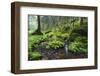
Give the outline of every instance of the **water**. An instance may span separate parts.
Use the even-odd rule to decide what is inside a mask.
[[[65,40],[64,47],[66,55],[67,57],[68,55],[68,45],[66,41]]]

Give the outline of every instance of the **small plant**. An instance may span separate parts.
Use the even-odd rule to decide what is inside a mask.
[[[36,51],[32,52],[29,52],[29,60],[40,60],[42,57],[40,53]]]
[[[69,50],[74,53],[87,53],[87,42],[85,37],[78,37],[76,38],[75,39],[75,40],[69,44]]]
[[[63,40],[67,40],[69,35],[68,33],[63,33],[62,32],[61,37]]]
[[[58,48],[62,48],[64,44],[63,42],[56,40],[52,41],[54,40],[50,41],[49,41],[47,46],[45,47],[48,48],[57,49]]]
[[[36,39],[33,38],[32,42],[31,47],[37,48],[43,40],[42,37],[42,36]]]
[[[37,47],[39,44],[41,40],[42,36],[43,35],[33,35],[29,33],[28,36],[28,50],[31,51],[32,51],[33,46],[34,47]]]
[[[42,39],[41,37],[41,41],[47,41],[49,38],[48,34],[43,34]]]

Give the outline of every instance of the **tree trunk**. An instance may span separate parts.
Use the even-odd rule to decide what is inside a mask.
[[[40,20],[40,16],[37,16],[38,26],[38,30],[37,28],[38,32],[41,32]]]
[[[82,27],[83,23],[83,18],[81,16],[80,24]]]
[[[37,19],[38,25],[38,29],[33,33],[32,34],[32,35],[37,34],[42,34],[41,29],[40,17],[38,14]]]

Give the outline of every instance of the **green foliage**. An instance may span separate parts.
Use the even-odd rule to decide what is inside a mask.
[[[61,39],[66,40],[68,39],[69,35],[68,33],[62,33],[61,35]]]
[[[36,51],[32,52],[29,52],[29,60],[40,60],[42,57],[40,53]]]
[[[47,45],[46,45],[46,48],[52,48],[52,49],[62,48],[64,44],[64,40],[63,39],[65,39],[68,35],[67,33],[62,33],[62,32],[57,30],[57,31],[51,31],[51,32],[46,33],[44,36],[42,37],[45,38],[45,41],[47,41]],[[62,38],[64,38],[62,39]]]
[[[52,31],[51,32],[44,34],[46,35],[42,36],[46,38],[44,39],[49,41],[52,40],[58,40],[63,41],[67,39],[69,35],[69,33],[68,32],[56,31]]]
[[[47,34],[43,34],[43,37],[40,39],[43,41],[47,41],[49,37],[48,36]]]
[[[28,39],[28,47],[29,51],[32,51],[32,47],[38,47],[38,46],[41,41],[42,35],[31,35],[29,32]]]
[[[46,34],[48,37],[57,36],[57,37],[61,36],[62,32],[61,34],[61,31],[52,31]]]
[[[86,37],[76,37],[74,41],[69,44],[69,50],[74,53],[87,53],[87,42]]]
[[[48,48],[57,49],[58,48],[62,48],[64,44],[62,41],[54,40],[50,41],[49,41],[47,46],[45,47]]]
[[[65,41],[68,41],[68,49],[70,52],[73,52],[73,53],[87,53],[87,29],[88,27],[87,27],[87,18],[81,18],[81,17],[63,17],[63,16],[61,17],[60,16],[58,17],[58,16],[40,16],[41,17],[41,29],[39,31],[41,31],[43,33],[42,35],[32,35],[32,34],[34,31],[37,30],[38,28],[37,26],[38,24],[36,24],[37,22],[35,22],[35,24],[34,24],[34,21],[37,21],[37,17],[35,17],[32,20],[35,19],[33,22],[31,20],[29,25],[31,25],[29,26],[29,30],[28,31],[29,31],[29,34],[28,34],[28,49],[30,53],[29,53],[29,58],[30,58],[30,60],[37,60],[41,58],[41,54],[39,52],[32,52],[33,48],[40,48],[41,47],[41,48],[50,49],[52,48],[52,49],[59,49],[59,48],[64,48],[64,43]],[[33,28],[31,29],[31,27],[35,27],[35,29],[34,29]],[[83,22],[81,22],[81,19],[83,19]],[[43,47],[41,47],[42,45]],[[33,31],[31,32],[31,31]],[[83,23],[83,24],[82,23]],[[35,25],[36,24],[36,25]],[[82,25],[81,24],[82,24]],[[33,26],[32,26],[33,25]],[[32,29],[33,29],[33,30]],[[38,34],[38,33],[37,33]]]
[[[75,41],[80,42],[87,43],[87,38],[86,37],[78,36],[80,37],[76,37],[75,40]]]

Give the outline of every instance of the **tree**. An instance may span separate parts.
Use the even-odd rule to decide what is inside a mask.
[[[40,17],[38,14],[37,18],[38,28],[33,34],[32,32],[32,35],[37,34],[42,34],[41,30],[41,26]]]

